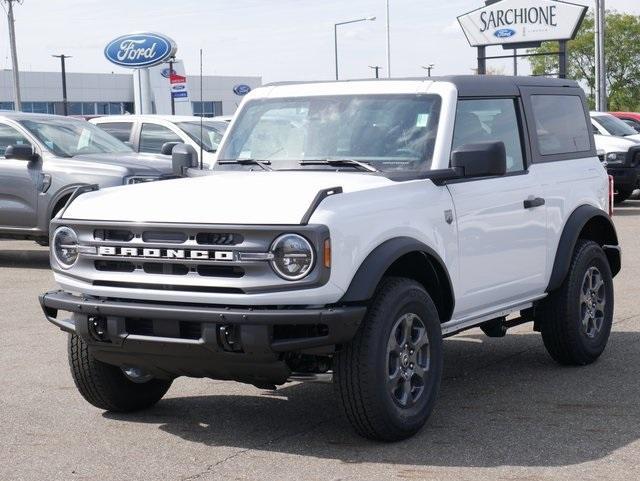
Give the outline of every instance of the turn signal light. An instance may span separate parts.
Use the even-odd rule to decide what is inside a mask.
[[[324,242],[323,251],[323,263],[325,268],[330,268],[331,266],[331,244],[330,239],[326,239]]]

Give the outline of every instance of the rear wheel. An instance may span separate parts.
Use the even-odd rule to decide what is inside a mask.
[[[68,342],[68,353],[71,372],[78,391],[91,404],[101,409],[116,412],[131,412],[151,407],[161,399],[171,386],[172,381],[155,379],[134,368],[122,368],[104,363],[95,359],[89,350],[87,345],[78,335],[70,335]]]
[[[541,303],[537,314],[544,344],[551,357],[559,363],[567,365],[585,365],[594,362],[604,351],[611,331],[614,305],[613,279],[607,259],[601,247],[593,241],[579,240],[576,246],[567,276],[561,287]]]
[[[362,324],[354,339],[337,354],[335,362],[334,380],[346,417],[361,436],[376,440],[393,441],[407,438],[421,429],[432,411],[440,384],[443,360],[441,327],[436,307],[428,294],[421,285],[412,280],[401,278],[387,278],[382,282]]]

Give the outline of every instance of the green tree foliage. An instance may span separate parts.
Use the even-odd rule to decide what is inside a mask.
[[[605,49],[607,65],[607,78],[609,102],[609,109],[613,111],[640,111],[640,16],[608,11],[606,17],[606,30]],[[592,107],[594,103],[595,73],[594,19],[591,12],[586,17],[575,39],[568,43],[569,56],[568,77],[578,80],[585,86]],[[533,75],[556,75],[558,71],[558,59],[556,55],[529,57]],[[544,53],[557,52],[558,46],[556,42],[546,42],[540,47],[529,51],[529,53]]]

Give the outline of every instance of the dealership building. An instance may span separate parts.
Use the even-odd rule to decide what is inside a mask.
[[[133,113],[135,104],[134,81],[135,72],[127,73],[80,73],[66,72],[69,115],[106,115],[110,114]],[[223,115],[233,115],[242,98],[236,93],[238,85],[254,88],[261,85],[261,77],[202,76],[202,103],[200,99],[200,76],[189,77],[190,85],[190,106],[194,114],[198,115],[202,113],[206,116]],[[28,112],[63,114],[62,92],[62,81],[60,72],[34,72],[22,71],[20,75],[22,110]],[[0,109],[13,110],[13,86],[11,70],[1,70],[0,75]],[[156,108],[155,101],[152,106],[154,113],[168,114],[165,108]]]

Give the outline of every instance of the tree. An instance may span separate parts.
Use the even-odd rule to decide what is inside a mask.
[[[606,77],[607,78],[609,110],[617,110],[640,111],[640,16],[608,11],[606,17],[606,27],[605,50],[607,65]],[[575,39],[568,43],[569,58],[567,75],[583,84],[587,88],[590,104],[594,106],[595,73],[594,19],[593,13],[588,13]],[[534,75],[558,75],[558,55],[528,57]],[[529,53],[548,53],[557,52],[558,46],[556,42],[545,42],[541,47],[529,50]]]

